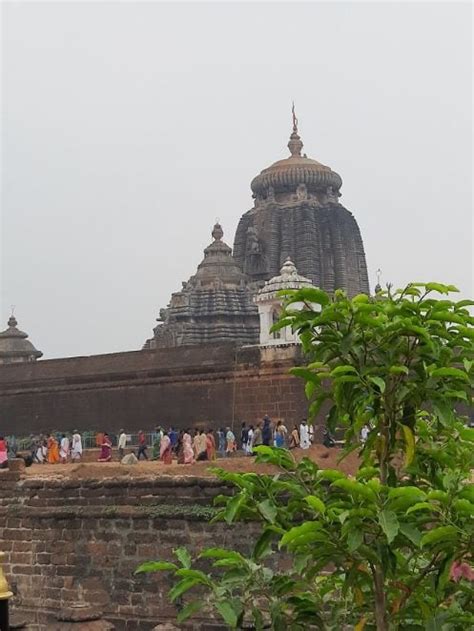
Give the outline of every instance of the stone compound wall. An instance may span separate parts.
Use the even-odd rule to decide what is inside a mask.
[[[81,431],[89,429],[117,432],[123,425],[128,431],[153,428],[156,424],[171,425],[179,428],[207,425],[216,428],[222,425],[233,425],[236,430],[242,421],[255,422],[267,414],[276,419],[282,418],[290,425],[307,415],[307,406],[302,382],[288,373],[290,367],[301,361],[299,347],[279,347],[266,350],[256,346],[238,349],[233,345],[185,347],[41,361],[20,365],[0,365],[0,433],[22,435],[55,429],[71,431],[77,427]]]
[[[149,631],[159,622],[175,620],[176,608],[168,602],[166,594],[170,587],[169,578],[164,574],[134,576],[134,571],[139,564],[147,560],[172,559],[172,550],[182,544],[195,553],[205,546],[227,546],[239,549],[252,533],[258,531],[258,524],[247,525],[245,534],[224,524],[209,525],[208,521],[212,511],[212,498],[217,494],[229,491],[213,478],[177,477],[115,478],[91,480],[31,477],[8,471],[0,471],[0,550],[6,553],[4,569],[15,597],[11,600],[14,615],[33,624],[29,629],[46,630],[60,611],[72,603],[83,600],[101,608],[105,618],[114,624],[117,630]],[[222,628],[202,621],[193,628],[206,629]]]

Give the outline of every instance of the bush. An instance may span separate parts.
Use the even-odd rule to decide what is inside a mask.
[[[173,571],[176,582],[169,596],[174,602],[199,585],[199,599],[190,602],[178,613],[180,622],[199,610],[214,610],[231,628],[311,629],[429,629],[462,630],[474,627],[472,550],[474,542],[474,487],[472,480],[474,432],[456,410],[457,405],[471,406],[474,358],[474,320],[469,313],[470,301],[452,302],[448,297],[456,288],[435,283],[408,285],[404,290],[380,292],[374,299],[363,294],[349,300],[342,291],[331,297],[318,289],[310,288],[285,293],[285,308],[277,327],[290,326],[299,333],[309,365],[292,369],[294,374],[304,379],[312,417],[328,404],[327,426],[345,426],[346,453],[358,449],[361,464],[354,478],[335,470],[322,470],[307,458],[298,463],[287,450],[259,446],[257,460],[278,466],[277,475],[237,474],[215,469],[216,476],[235,485],[235,495],[218,500],[223,504],[215,519],[232,523],[248,520],[261,520],[262,530],[249,558],[235,551],[212,548],[203,551],[198,558],[212,561],[210,568],[194,569],[194,561],[184,549],[176,550],[177,564],[166,562],[146,563],[138,571]],[[359,441],[362,427],[369,429],[366,443]],[[283,554],[290,563],[277,563]],[[293,312],[292,307],[303,304],[304,308]],[[446,296],[435,300],[433,293]]]

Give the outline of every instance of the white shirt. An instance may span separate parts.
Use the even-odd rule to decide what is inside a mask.
[[[118,445],[118,448],[123,449],[126,447],[127,440],[127,436],[125,433],[121,433],[123,434],[120,434]]]
[[[310,447],[309,430],[308,426],[305,424],[301,424],[300,427],[300,447],[304,449],[308,449]]]
[[[78,433],[74,433],[72,439],[72,452],[75,454],[82,454],[82,442],[81,435]]]

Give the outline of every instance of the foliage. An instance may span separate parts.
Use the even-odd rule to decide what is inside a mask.
[[[474,548],[474,486],[471,482],[474,435],[456,411],[455,405],[472,403],[474,319],[469,314],[470,301],[453,302],[447,297],[455,288],[435,283],[409,285],[404,290],[380,292],[374,299],[362,294],[350,300],[340,291],[332,297],[312,287],[286,294],[285,310],[277,327],[290,326],[299,333],[309,364],[292,370],[304,379],[312,416],[326,410],[328,427],[345,426],[346,453],[358,448],[361,464],[354,478],[336,470],[322,470],[306,457],[298,462],[284,449],[259,447],[257,461],[275,464],[276,475],[238,474],[216,469],[217,476],[236,487],[234,496],[217,498],[222,506],[214,520],[262,522],[261,532],[249,555],[216,548],[205,550],[194,560],[182,549],[176,551],[179,564],[145,564],[138,571],[172,571],[177,581],[169,595],[173,601],[199,585],[199,599],[190,602],[179,614],[182,621],[200,609],[213,610],[232,628],[311,629],[434,629],[452,630],[474,628],[472,552]],[[360,443],[360,430],[366,425],[370,431],[365,444]],[[442,300],[433,298],[434,292],[446,295]],[[303,302],[305,309],[292,310]]]

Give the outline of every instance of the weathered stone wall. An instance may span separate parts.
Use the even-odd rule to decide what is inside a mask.
[[[115,432],[123,426],[130,431],[151,428],[158,424],[184,427],[208,424],[214,427],[229,424],[237,428],[242,421],[254,422],[267,413],[274,418],[284,418],[289,425],[306,415],[307,406],[301,381],[288,374],[289,367],[300,361],[298,347],[263,350],[258,347],[237,348],[233,345],[210,346],[184,347],[42,361],[20,365],[0,365],[0,432],[20,435],[49,430],[98,429]]]
[[[229,491],[213,478],[176,477],[116,478],[97,480],[23,477],[10,471],[0,471],[0,550],[6,553],[5,571],[14,595],[12,602],[14,615],[38,625],[30,628],[45,630],[53,621],[60,610],[81,599],[101,608],[106,619],[114,623],[118,630],[148,631],[159,622],[175,619],[176,610],[166,597],[171,582],[165,574],[133,575],[137,566],[144,561],[158,559],[172,559],[172,550],[182,544],[194,553],[206,546],[226,546],[240,548],[258,528],[258,524],[248,525],[244,537],[241,526],[238,531],[223,524],[209,525],[209,519],[212,513],[212,499],[216,494]],[[203,623],[196,628],[211,628]]]

